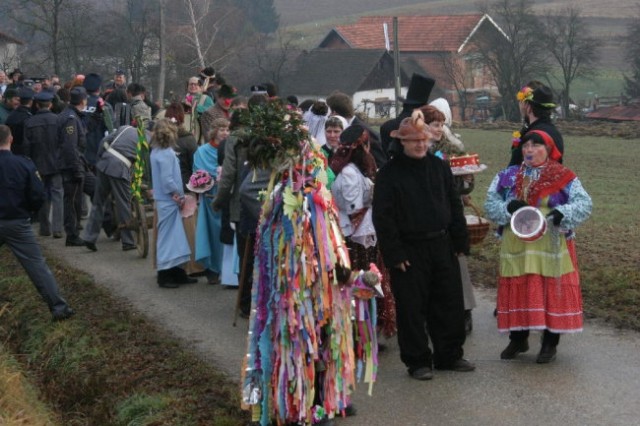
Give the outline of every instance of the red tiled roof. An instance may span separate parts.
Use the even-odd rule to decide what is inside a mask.
[[[424,52],[444,51],[449,52],[457,51],[463,44],[483,17],[483,14],[470,14],[466,15],[426,16],[398,16],[398,40],[401,51]],[[349,43],[351,48],[380,49],[385,49],[385,41],[383,23],[387,23],[389,38],[393,47],[393,16],[366,16],[360,18],[355,24],[337,26],[336,31]]]
[[[617,121],[640,121],[640,103],[634,103],[636,104],[623,105],[619,105],[607,107],[601,107],[595,111],[589,113],[585,116],[590,119],[610,120]]]

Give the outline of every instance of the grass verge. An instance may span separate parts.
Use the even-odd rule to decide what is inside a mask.
[[[0,269],[3,273],[0,279],[0,341],[6,352],[20,355],[15,358],[40,392],[40,399],[52,408],[50,424],[73,425],[211,425],[228,426],[248,423],[248,414],[240,410],[238,386],[192,353],[182,348],[179,340],[158,328],[131,309],[127,303],[116,299],[95,284],[86,274],[53,260],[49,263],[71,304],[84,313],[81,317],[53,324],[44,304],[13,256],[5,247],[0,252]],[[14,373],[0,374],[0,381],[15,377]],[[30,399],[24,403],[31,407]]]

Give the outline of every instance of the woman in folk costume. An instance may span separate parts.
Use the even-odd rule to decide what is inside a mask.
[[[371,209],[376,168],[375,160],[369,150],[369,132],[361,126],[356,124],[345,129],[340,135],[340,144],[331,158],[330,167],[336,174],[336,178],[331,188],[333,197],[338,209],[340,227],[345,237],[353,270],[368,270],[371,263],[382,266],[377,243],[375,229],[373,225]],[[384,299],[380,300],[380,318],[381,330],[385,336],[390,337],[396,333],[395,318],[395,307],[388,277],[383,282]]]
[[[211,204],[217,192],[217,184],[206,192],[200,194],[198,217],[196,229],[196,261],[203,265],[207,270],[208,284],[219,284],[219,275],[221,271],[223,254],[223,245],[220,239],[221,229],[221,213],[214,210]],[[193,171],[204,170],[208,172],[215,181],[219,180],[218,147],[221,141],[229,136],[229,121],[223,118],[214,120],[208,138],[209,142],[199,147],[194,156]]]
[[[317,145],[312,143],[299,115],[276,100],[252,111],[252,133],[249,160],[253,168],[274,170],[266,193],[256,237],[253,296],[247,354],[243,382],[243,402],[252,406],[254,420],[265,426],[274,421],[278,424],[308,424],[345,413],[355,386],[356,365],[351,317],[351,288],[341,283],[349,280],[349,260],[330,193],[326,186],[325,158]]]
[[[203,273],[204,267],[195,261],[195,233],[197,217],[197,207],[194,208],[197,197],[187,186],[190,177],[192,173],[194,155],[198,147],[194,136],[184,128],[184,109],[180,103],[173,102],[166,108],[164,117],[172,121],[177,125],[178,133],[178,138],[174,149],[178,158],[184,191],[185,191],[185,204],[186,208],[182,210],[183,222],[191,252],[191,259],[185,266],[185,270],[188,275]]]
[[[501,226],[500,270],[498,283],[497,310],[498,331],[509,332],[510,344],[501,352],[501,359],[512,359],[529,349],[528,338],[530,330],[543,330],[542,346],[535,362],[547,363],[555,359],[560,334],[580,332],[583,327],[582,301],[573,229],[589,218],[592,208],[592,201],[575,174],[557,162],[561,154],[550,135],[542,130],[529,130],[520,142],[524,160],[522,164],[511,166],[498,173],[489,186],[485,209],[488,218]],[[508,226],[514,214],[527,205],[535,207],[547,218],[539,223],[547,228],[545,233],[524,241]]]
[[[153,196],[158,217],[156,241],[156,262],[158,274],[157,281],[160,287],[175,288],[180,284],[196,282],[196,280],[188,277],[181,265],[189,261],[191,252],[184,228],[180,211],[184,205],[185,199],[179,163],[174,151],[178,133],[176,125],[167,119],[160,119],[155,124],[151,143],[152,149],[150,156],[153,191]]]

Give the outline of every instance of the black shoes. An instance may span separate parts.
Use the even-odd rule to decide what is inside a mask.
[[[510,340],[509,345],[501,352],[500,357],[501,359],[506,360],[514,359],[517,355],[517,354],[525,352],[529,350],[528,340]]]
[[[410,376],[414,379],[422,381],[431,380],[433,377],[433,372],[431,367],[425,366],[426,367],[421,367],[411,372],[410,371]]]
[[[97,247],[95,243],[87,241],[84,241],[85,246],[90,250],[94,252],[98,251],[97,250]]]
[[[61,311],[52,313],[52,317],[53,321],[62,321],[68,319],[74,315],[75,315],[75,311],[71,308],[67,306]]]
[[[448,365],[440,365],[436,364],[435,367],[438,370],[445,370],[457,372],[470,372],[475,370],[476,366],[472,363],[464,358],[461,358],[454,361]]]
[[[549,363],[555,359],[557,351],[555,346],[545,345],[543,344],[539,353],[536,359],[536,363],[540,364],[544,364]]]
[[[157,280],[158,285],[163,288],[178,288],[180,284],[190,284],[195,283],[199,280],[189,277],[183,269],[178,267],[173,267],[173,268],[158,271]]]
[[[53,238],[58,239],[62,238],[63,237],[62,233],[56,232],[53,233]]]
[[[123,244],[122,246],[122,250],[124,251],[128,251],[137,249],[137,246],[134,244]]]
[[[85,241],[81,239],[78,237],[67,237],[65,244],[65,246],[72,247],[78,247],[85,246]]]

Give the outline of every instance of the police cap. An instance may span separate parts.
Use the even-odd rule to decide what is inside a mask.
[[[54,97],[54,93],[50,91],[46,90],[43,90],[35,95],[34,99],[37,101],[42,102],[50,102],[52,101]]]
[[[20,87],[18,91],[18,95],[20,99],[33,99],[34,95],[34,91],[30,88],[28,87]]]

